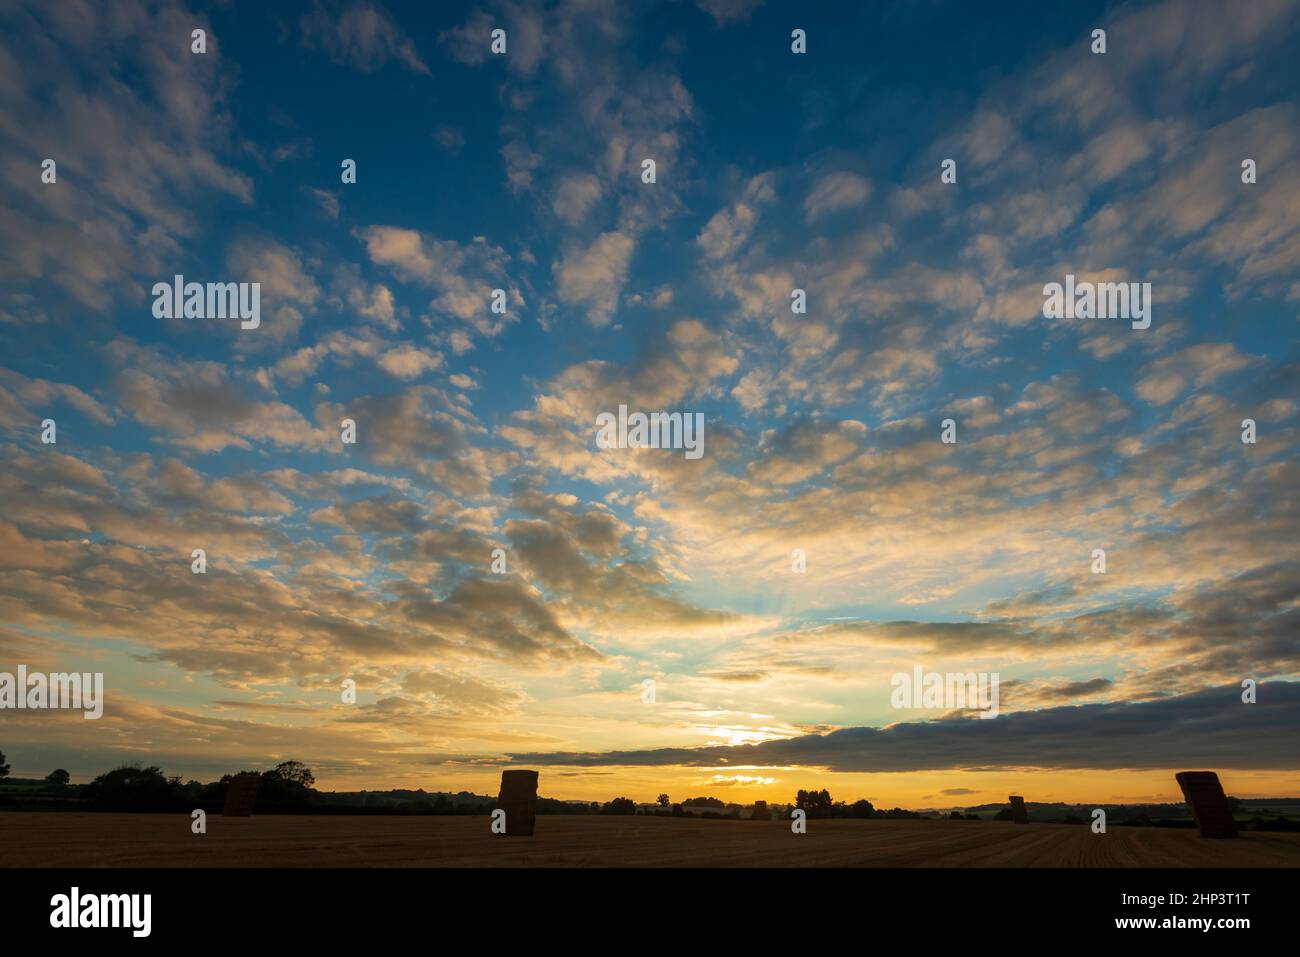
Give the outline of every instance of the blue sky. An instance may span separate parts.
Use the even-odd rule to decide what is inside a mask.
[[[1298,5],[1271,0],[1228,14],[1215,4],[872,4],[863,9],[726,0],[656,4],[388,4],[359,1],[301,6],[15,5],[0,15],[4,197],[0,199],[0,418],[4,431],[0,671],[14,664],[106,671],[106,717],[89,729],[63,715],[26,714],[2,743],[19,773],[61,762],[78,777],[142,756],[194,776],[295,756],[330,786],[356,782],[488,787],[501,763],[543,764],[580,797],[674,785],[773,798],[810,774],[845,774],[845,787],[917,803],[959,781],[998,789],[1028,767],[1057,773],[1062,797],[1172,794],[1172,776],[1108,749],[1097,728],[1120,718],[1168,738],[1208,707],[1213,740],[1167,759],[1237,768],[1242,790],[1294,791],[1294,754],[1241,745],[1294,733],[1297,659],[1296,304],[1300,299],[1300,175],[1294,50]],[[892,709],[889,678],[912,667],[1002,674],[1004,720],[947,718],[939,727],[989,748],[978,772],[960,747],[916,756],[913,780],[891,778],[908,760],[863,753],[837,729],[872,727],[899,749],[917,746],[904,724],[940,716]],[[150,288],[179,272],[191,281],[261,282],[262,324],[154,318]],[[1152,327],[1134,331],[1125,319],[1044,319],[1042,287],[1069,273],[1094,282],[1150,282]],[[619,408],[703,413],[706,454],[595,447],[595,414]],[[999,754],[989,727],[1014,716],[1026,749]],[[847,741],[844,760],[799,764],[797,754]],[[1238,702],[1245,677],[1278,690],[1253,707]],[[207,549],[210,572],[190,574],[193,547]],[[342,418],[358,422],[358,444],[339,442]],[[506,315],[489,311],[492,288],[507,290]],[[791,289],[807,291],[807,315],[790,312]],[[338,701],[346,677],[360,686],[355,706]],[[58,421],[56,445],[39,441],[44,417]],[[507,30],[507,54],[488,51],[496,26]],[[192,29],[207,30],[207,53],[190,52]],[[792,29],[807,31],[807,54],[791,53]],[[1107,550],[1107,573],[1091,573],[1093,548]],[[1258,442],[1241,443],[1242,419],[1257,421]],[[357,161],[356,184],[339,181],[344,158]],[[495,546],[509,556],[504,576],[489,568]],[[57,183],[40,181],[44,158],[57,160]],[[1107,30],[1106,53],[1090,51],[1093,29]],[[1072,727],[1069,749],[1046,730]]]

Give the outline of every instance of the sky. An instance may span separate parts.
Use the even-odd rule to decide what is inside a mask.
[[[221,4],[18,2],[0,8],[0,670],[103,672],[103,718],[68,710],[0,711],[0,746],[19,777],[67,768],[75,782],[135,760],[191,779],[302,759],[325,787],[495,791],[502,767],[538,767],[544,796],[790,801],[798,787],[907,807],[1034,801],[1177,801],[1176,770],[1214,768],[1238,797],[1300,795],[1300,484],[1296,328],[1300,290],[1300,82],[1294,70],[1300,3],[877,3],[673,2]],[[158,318],[154,288],[178,275],[198,283],[260,283],[260,325],[219,317]],[[599,447],[595,420],[620,408],[702,417],[702,456],[676,448]],[[1067,278],[1149,288],[1149,328],[1119,316],[1047,318],[1044,286]],[[998,716],[959,707],[896,708],[895,674],[997,674]]]

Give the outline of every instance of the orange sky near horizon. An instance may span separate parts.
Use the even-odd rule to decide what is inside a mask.
[[[1121,804],[1182,802],[1182,797],[1174,777],[1177,769],[1133,771],[1048,771],[1038,770],[871,773],[838,773],[796,768],[629,768],[581,769],[541,767],[538,794],[550,798],[604,802],[623,795],[639,802],[653,802],[659,793],[668,793],[672,801],[705,796],[745,805],[761,799],[772,803],[792,803],[797,789],[827,788],[835,801],[868,798],[876,807],[916,809],[961,807],[1004,802],[1009,794],[1021,794],[1030,802]],[[501,771],[486,768],[411,779],[318,775],[317,787],[326,790],[385,790],[399,788],[496,794]],[[1218,772],[1227,794],[1242,798],[1300,798],[1300,773],[1289,771],[1225,771]]]

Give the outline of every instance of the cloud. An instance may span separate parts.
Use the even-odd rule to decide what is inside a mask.
[[[378,361],[379,366],[394,377],[408,380],[420,377],[428,372],[442,368],[442,356],[408,345],[403,345],[382,354]]]
[[[277,303],[284,302],[299,304],[310,309],[321,295],[317,282],[306,273],[299,255],[293,250],[275,240],[264,238],[238,240],[232,243],[227,255],[227,269],[244,281],[256,281],[262,284],[263,302]]]
[[[434,387],[416,385],[395,394],[356,396],[345,404],[324,402],[315,407],[315,415],[323,430],[332,429],[344,418],[352,418],[358,424],[356,450],[380,466],[409,469],[458,494],[482,494],[491,480],[491,459],[488,454],[472,445],[470,440],[480,428],[473,418],[453,397]]]
[[[472,333],[489,338],[499,335],[517,316],[517,312],[498,315],[491,312],[492,290],[500,287],[507,292],[508,304],[516,308],[524,304],[517,283],[512,282],[508,269],[512,258],[502,249],[479,237],[466,244],[429,237],[415,230],[389,226],[371,226],[361,232],[371,262],[390,270],[402,280],[433,288],[436,294],[429,307],[440,317],[459,321],[462,334]]]
[[[124,0],[109,15],[87,10],[73,18],[39,3],[21,4],[7,15],[3,49],[10,74],[0,106],[6,119],[0,126],[0,169],[8,182],[37,182],[32,173],[51,152],[58,163],[58,184],[8,191],[0,205],[0,280],[18,288],[45,279],[74,301],[68,307],[43,295],[50,310],[104,313],[115,304],[114,294],[135,275],[158,278],[203,225],[194,205],[199,197],[224,194],[247,204],[253,196],[252,180],[229,164],[231,119],[225,105],[234,83],[218,44],[201,58],[189,53],[190,30],[209,26],[205,18],[174,5],[155,6]]]
[[[1300,762],[1290,744],[1288,730],[1300,720],[1300,683],[1274,682],[1261,686],[1259,705],[1243,706],[1237,687],[1218,688],[1156,701],[1086,705],[1017,713],[996,718],[898,723],[882,729],[861,727],[736,747],[676,748],[602,753],[539,753],[510,755],[510,763],[580,766],[665,766],[714,767],[725,764],[753,767],[812,767],[837,772],[902,772],[1004,769],[1182,770],[1202,766],[1237,769],[1296,769]]]
[[[602,187],[599,179],[591,174],[574,173],[561,178],[556,185],[551,208],[563,220],[571,225],[578,225],[584,220],[594,204],[598,201],[602,193]]]
[[[313,428],[297,410],[278,400],[249,398],[261,390],[252,382],[242,381],[219,363],[182,361],[125,340],[117,340],[106,346],[106,353],[117,367],[113,387],[122,406],[140,423],[165,436],[175,446],[196,451],[220,451],[229,447],[252,449],[255,443],[265,443],[282,449],[321,448],[329,441],[326,432]]]
[[[226,270],[240,282],[257,282],[261,283],[260,302],[264,314],[256,335],[241,335],[236,338],[237,348],[247,351],[268,350],[282,346],[297,337],[305,317],[304,312],[311,313],[321,296],[321,290],[316,281],[308,274],[298,252],[268,237],[245,237],[232,242],[227,253]]]
[[[751,179],[736,202],[729,208],[714,214],[696,240],[707,257],[714,260],[730,259],[752,236],[762,207],[773,202],[776,198],[772,174],[762,174]]]
[[[859,206],[867,200],[871,193],[870,183],[864,178],[854,173],[846,171],[839,171],[826,174],[820,177],[805,199],[804,205],[805,221],[811,223],[823,217],[847,209]]]
[[[458,128],[444,125],[436,129],[433,134],[435,140],[441,148],[451,154],[455,155],[464,147],[466,140],[464,131]]]
[[[604,233],[588,246],[571,249],[554,267],[557,296],[564,302],[585,307],[587,322],[596,327],[608,325],[617,309],[619,296],[627,278],[634,242],[631,236],[614,231]]]
[[[1165,405],[1177,398],[1191,385],[1202,388],[1223,376],[1242,370],[1251,364],[1252,358],[1242,354],[1230,343],[1206,344],[1197,345],[1162,357],[1147,365],[1137,385],[1137,392],[1144,399],[1156,405]]]
[[[361,72],[375,72],[392,60],[419,74],[430,75],[430,71],[420,57],[411,38],[406,35],[383,8],[373,3],[350,3],[332,16],[325,5],[317,4],[313,10],[300,18],[303,46],[322,49],[334,62],[347,65]]]
[[[1109,690],[1114,684],[1113,680],[1108,678],[1094,678],[1045,689],[1041,692],[1046,698],[1067,699],[1092,695]]]
[[[338,196],[334,193],[314,187],[304,187],[307,191],[318,203],[322,211],[328,218],[336,220],[339,218],[340,206]]]
[[[754,10],[761,6],[763,0],[697,0],[698,6],[712,17],[718,25],[740,22],[748,22]]]
[[[503,2],[496,5],[500,13],[495,17],[481,10],[475,10],[464,23],[441,33],[437,39],[453,59],[465,65],[478,66],[495,57],[491,54],[492,30],[499,28],[506,30],[507,52],[500,58],[511,72],[527,76],[534,73],[542,59],[547,43],[544,12],[525,3]]]
[[[66,403],[95,421],[107,425],[112,425],[115,419],[101,403],[76,386],[37,378],[29,378],[14,370],[0,368],[0,408],[4,409],[8,422],[13,423],[25,418],[35,421],[45,415],[35,416],[35,410],[21,410],[15,398],[33,407],[47,407],[54,403]],[[48,412],[49,408],[42,408],[41,413]]]

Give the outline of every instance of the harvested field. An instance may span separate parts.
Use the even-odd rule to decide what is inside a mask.
[[[232,819],[209,814],[207,835],[192,835],[189,815],[0,812],[0,866],[223,867],[291,866],[296,867],[773,867],[1300,867],[1300,833],[1246,832],[1237,840],[1206,840],[1193,830],[1114,827],[1105,835],[1093,835],[1088,826],[938,820],[808,821],[808,834],[794,836],[786,822],[720,821],[646,817],[539,816],[533,838],[492,836],[489,817],[265,816]]]

